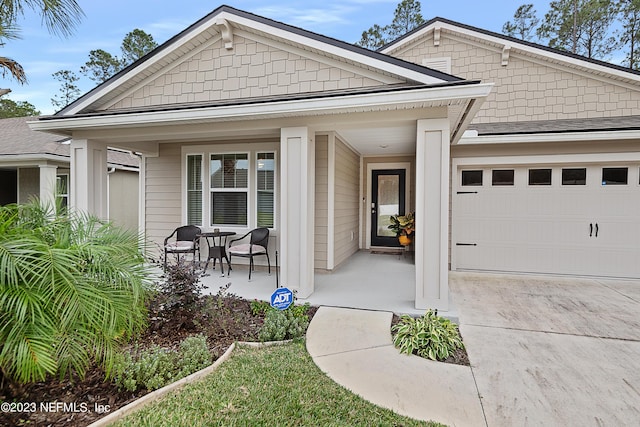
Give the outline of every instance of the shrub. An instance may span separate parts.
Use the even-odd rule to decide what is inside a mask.
[[[150,288],[150,271],[144,264],[141,237],[135,233],[121,229],[88,215],[66,213],[34,202],[23,206],[12,205],[0,207],[0,377],[23,383],[44,380],[48,374],[58,374],[61,378],[74,372],[82,376],[89,365],[95,360],[109,373],[116,351],[122,341],[141,331],[146,322],[145,300]]]
[[[165,273],[163,281],[157,284],[159,292],[152,303],[158,315],[164,318],[170,318],[174,321],[178,320],[181,326],[188,329],[194,326],[193,321],[200,312],[202,307],[202,291],[204,286],[200,281],[200,270],[194,268],[192,262],[185,262],[183,259],[176,262],[168,264]]]
[[[444,360],[450,356],[457,349],[465,348],[461,339],[456,325],[449,320],[437,315],[437,311],[428,310],[424,316],[418,318],[414,318],[409,316],[402,316],[400,322],[391,329],[394,334],[393,340],[395,347],[399,349],[401,353],[408,354],[415,354],[419,356],[433,360]]]
[[[130,352],[119,354],[115,363],[111,378],[118,388],[133,392],[142,389],[153,391],[210,365],[212,360],[206,341],[206,337],[198,335],[184,339],[181,343],[179,351],[164,349],[156,345],[141,351],[137,346]]]
[[[270,307],[266,312],[265,320],[258,334],[259,340],[263,342],[270,341],[277,341],[296,338],[300,337],[304,335],[309,324],[309,319],[307,313],[310,306],[307,304],[296,306],[292,305],[288,309],[281,311]]]

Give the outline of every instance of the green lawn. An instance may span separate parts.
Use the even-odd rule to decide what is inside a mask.
[[[214,373],[199,381],[186,386],[178,392],[159,400],[119,422],[118,426],[350,426],[441,426],[440,424],[422,422],[398,415],[389,410],[378,407],[356,396],[334,382],[318,369],[306,351],[303,340],[288,344],[257,349],[237,347],[230,359],[223,363]]]

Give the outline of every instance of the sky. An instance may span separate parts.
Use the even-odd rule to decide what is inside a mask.
[[[14,59],[25,68],[28,80],[24,86],[0,74],[0,88],[9,88],[13,91],[5,97],[17,101],[29,101],[43,114],[52,114],[56,111],[50,99],[60,94],[61,84],[51,76],[59,70],[71,70],[83,79],[77,83],[84,94],[96,85],[79,73],[80,67],[87,61],[89,52],[94,49],[103,49],[119,57],[121,43],[127,33],[138,28],[152,35],[156,42],[161,44],[223,4],[351,43],[359,41],[363,32],[375,24],[383,26],[391,23],[395,9],[400,0],[322,0],[289,1],[283,0],[245,1],[239,0],[222,3],[200,0],[78,0],[85,16],[73,35],[65,39],[50,35],[41,24],[40,16],[29,11],[19,20],[20,39],[5,41],[5,45],[0,47],[0,55]],[[503,24],[512,19],[516,8],[523,3],[533,3],[541,19],[548,8],[549,1],[513,0],[422,0],[421,4],[423,19],[428,20],[437,16],[492,31],[501,32]]]

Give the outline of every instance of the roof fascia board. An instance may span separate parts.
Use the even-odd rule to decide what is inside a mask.
[[[60,111],[63,115],[71,115],[76,114],[99,99],[105,94],[117,87],[129,78],[129,76],[134,75],[154,65],[174,52],[174,47],[180,46],[204,32],[209,30],[215,21],[215,16],[209,19],[201,20],[195,24],[186,31],[178,35],[176,39],[170,41],[170,44],[145,60],[120,75],[116,74],[113,80],[105,82],[103,85],[97,87],[94,93],[89,92],[86,99],[84,99],[76,105],[71,104],[69,109],[66,108]]]
[[[70,156],[47,154],[0,154],[0,165],[3,167],[32,167],[51,164],[50,162],[70,164]]]
[[[160,68],[162,73],[168,73],[181,65],[186,60],[188,60],[208,48],[222,39],[221,35],[212,38],[208,43],[204,43],[196,49],[194,49],[184,56],[184,61],[176,61],[172,62],[170,66]],[[148,76],[121,94],[109,101],[110,102],[103,107],[107,109],[136,92],[138,90],[146,85],[151,81],[159,77],[157,73],[153,73]]]
[[[620,78],[634,80],[640,82],[640,75],[620,70],[577,58],[575,58],[548,50],[525,44],[509,38],[502,38],[449,23],[437,20],[393,44],[386,46],[381,52],[387,54],[408,44],[436,28],[445,29],[451,32],[463,34],[469,37],[481,39],[503,46],[510,46],[512,55],[514,48],[536,56],[548,57],[555,61],[569,64],[570,68],[577,67],[592,69],[597,72],[610,74]]]
[[[483,84],[478,83],[471,85],[462,85],[394,91],[387,93],[381,93],[350,95],[327,98],[292,100],[268,103],[197,108],[178,111],[174,110],[142,113],[83,117],[58,118],[29,122],[30,129],[40,131],[75,130],[113,126],[132,126],[186,122],[195,120],[218,121],[230,121],[250,119],[260,119],[274,117],[300,117],[304,116],[345,113],[356,111],[384,111],[387,106],[408,107],[426,103],[439,101],[446,102],[487,97],[494,85],[489,83]]]
[[[595,131],[573,132],[557,132],[533,134],[482,135],[463,135],[457,145],[475,145],[498,144],[540,143],[553,142],[551,143],[564,142],[606,141],[613,140],[640,140],[640,130],[622,130],[618,131]]]

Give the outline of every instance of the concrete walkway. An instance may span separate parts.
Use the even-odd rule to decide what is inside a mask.
[[[375,404],[416,419],[437,421],[452,426],[486,426],[472,373],[470,367],[440,363],[413,356],[401,355],[392,343],[390,329],[392,313],[327,307],[321,307],[315,315],[307,332],[307,348],[315,363],[336,382]]]
[[[548,277],[496,275],[475,273],[450,273],[450,285],[460,314],[460,328],[472,367],[451,365],[399,354],[391,342],[390,326],[392,314],[388,312],[321,307],[313,318],[307,334],[307,348],[316,364],[335,381],[375,404],[417,419],[437,421],[452,426],[613,426],[640,425],[640,281],[626,281]]]

